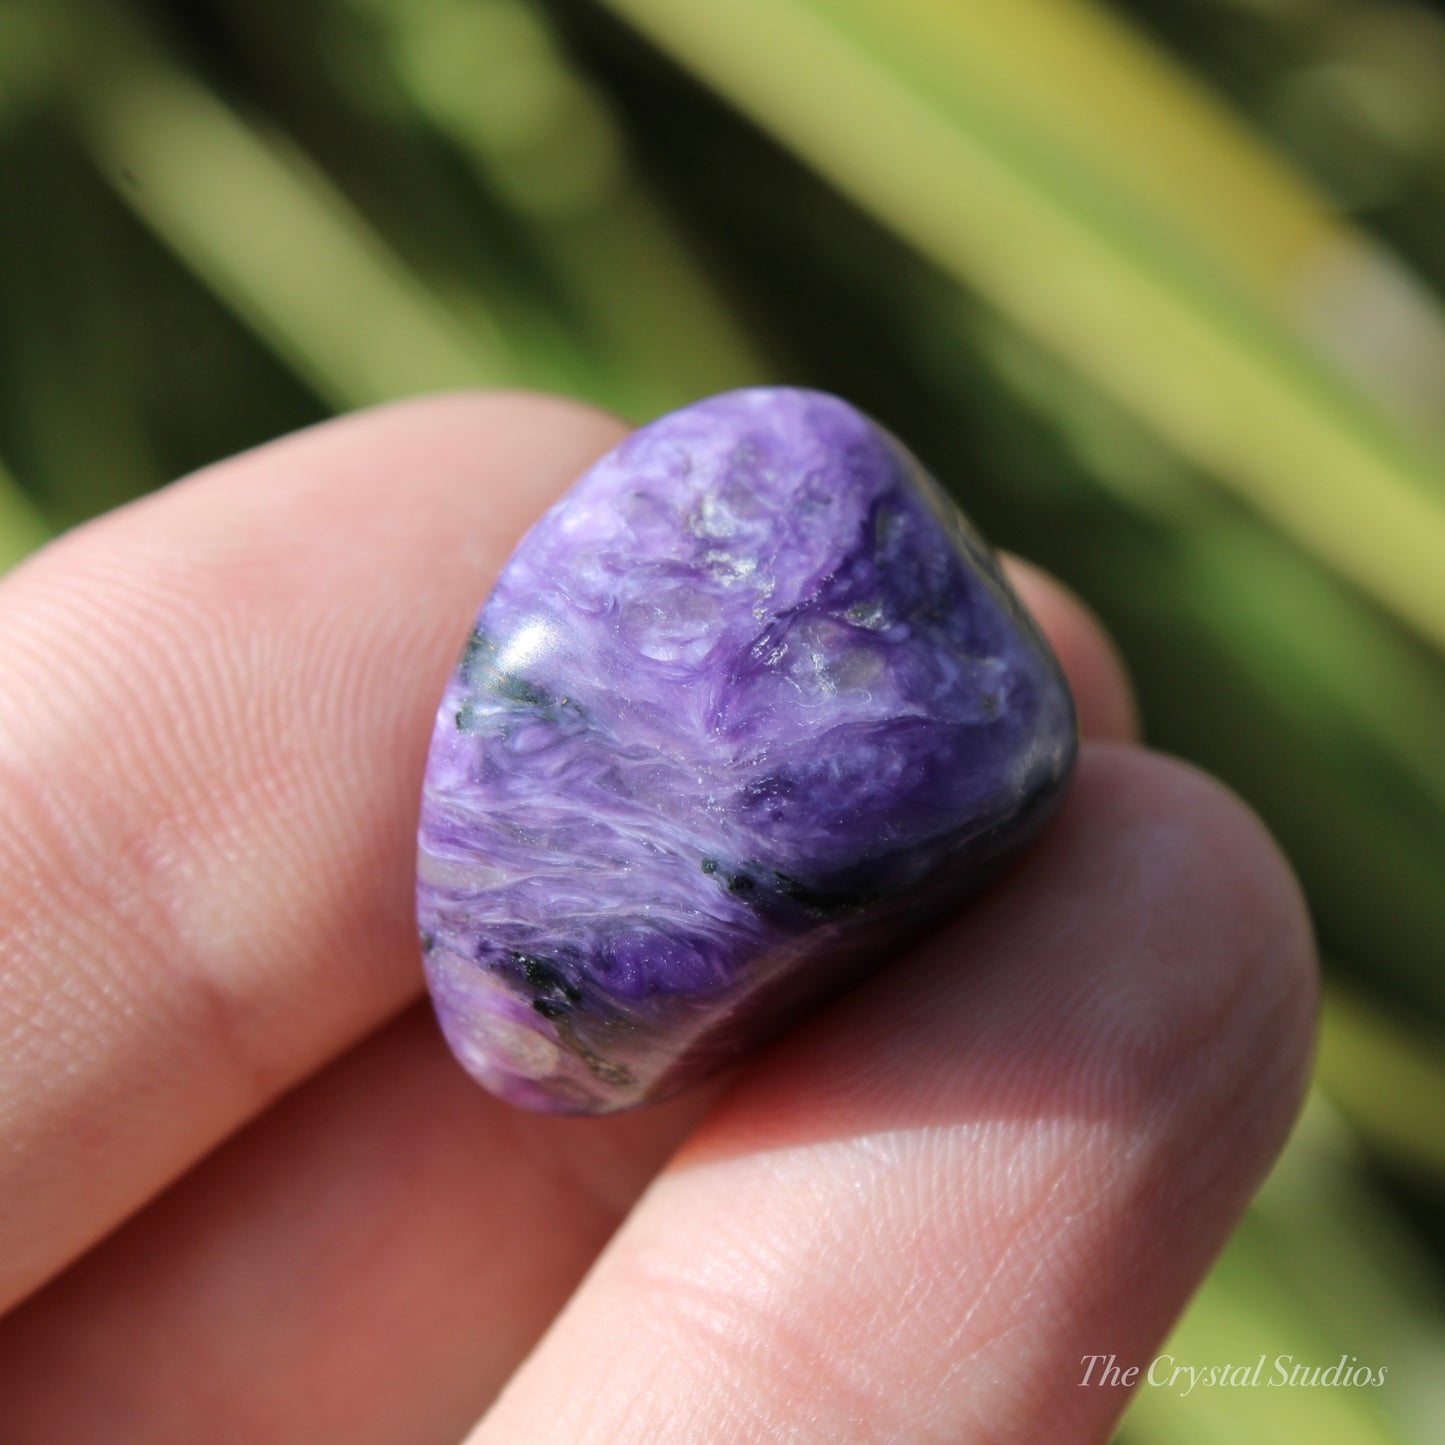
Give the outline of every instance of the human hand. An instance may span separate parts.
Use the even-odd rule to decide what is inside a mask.
[[[566,402],[499,394],[434,398],[337,422],[240,457],[75,532],[0,582],[0,1306],[0,1439],[7,1443],[414,1444],[480,1442],[1071,1442],[1103,1439],[1125,1402],[1123,1390],[1080,1386],[1084,1355],[1147,1361],[1282,1143],[1304,1087],[1316,994],[1311,937],[1294,881],[1260,826],[1227,792],[1188,767],[1135,747],[1127,685],[1098,629],[1062,590],[1022,566],[1013,577],[1069,673],[1087,743],[1062,813],[1021,864],[936,934],[716,1085],[637,1114],[578,1120],[520,1113],[475,1088],[448,1056],[421,993],[412,897],[415,818],[432,712],[479,597],[527,523],[622,430],[617,422]]]

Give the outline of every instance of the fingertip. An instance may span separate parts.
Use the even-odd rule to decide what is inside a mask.
[[[1078,596],[1046,572],[1015,556],[1008,555],[1002,560],[1008,579],[1050,643],[1068,679],[1075,700],[1081,736],[1103,740],[1132,741],[1138,738],[1139,724],[1133,692],[1123,661],[1103,626]]]
[[[1176,1008],[1176,1048],[1192,1037],[1204,1014],[1203,1006],[1185,1007],[1173,995],[1181,957],[1191,958],[1196,977],[1188,982],[1201,998],[1228,1001],[1217,1013],[1218,1028],[1207,1035],[1208,1048],[1187,1061],[1210,1069],[1213,1083],[1222,1084],[1220,1061],[1228,1058],[1236,1087],[1244,1079],[1259,1079],[1254,1114],[1269,1136],[1259,1147],[1259,1175],[1288,1130],[1304,1093],[1312,1060],[1319,995],[1319,971],[1312,925],[1303,891],[1290,865],[1259,816],[1224,783],[1182,759],[1136,747],[1105,743],[1090,745],[1074,805],[1079,815],[1064,826],[1087,828],[1095,837],[1111,827],[1130,842],[1115,852],[1120,894],[1165,920],[1179,947],[1155,949],[1155,972],[1144,981]],[[1237,1095],[1221,1088],[1220,1099]]]

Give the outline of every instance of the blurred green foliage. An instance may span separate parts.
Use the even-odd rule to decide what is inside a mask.
[[[706,0],[0,0],[0,568],[58,530],[220,456],[337,411],[439,386],[503,383],[555,388],[642,418],[731,384],[783,379],[839,390],[907,437],[995,539],[1054,568],[1104,615],[1130,658],[1151,740],[1222,774],[1266,817],[1305,879],[1330,974],[1317,1088],[1296,1140],[1175,1335],[1179,1357],[1213,1362],[1280,1353],[1390,1364],[1390,1387],[1376,1391],[1143,1391],[1122,1430],[1129,1442],[1432,1441],[1445,1437],[1445,1046],[1445,86],[1445,8],[1384,0]]]

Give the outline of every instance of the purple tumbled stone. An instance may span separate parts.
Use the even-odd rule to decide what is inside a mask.
[[[643,427],[591,468],[521,541],[484,605],[440,705],[426,773],[419,837],[418,910],[426,972],[441,1025],[457,1057],[484,1086],[520,1106],[602,1113],[660,1098],[704,1077],[937,921],[1035,833],[1059,801],[1076,753],[1074,709],[1059,667],[975,531],[902,444],[842,400],[798,389],[750,389],[713,397]]]

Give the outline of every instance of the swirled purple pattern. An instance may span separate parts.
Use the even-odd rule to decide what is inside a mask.
[[[523,538],[483,606],[438,712],[425,781],[419,841],[418,913],[427,976],[442,1027],[457,1057],[482,1084],[512,1102],[539,1109],[601,1113],[669,1095],[719,1067],[948,912],[1039,828],[1062,794],[1077,748],[1072,701],[1055,660],[960,511],[897,441],[842,400],[799,389],[749,389],[711,398],[645,426],[595,465]]]

